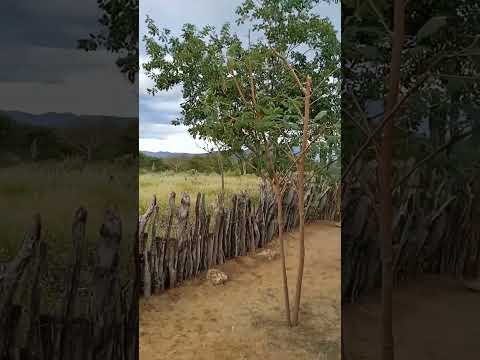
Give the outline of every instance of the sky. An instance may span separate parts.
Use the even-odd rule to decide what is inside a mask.
[[[115,64],[116,56],[105,51],[86,52],[77,48],[77,40],[87,38],[90,33],[96,33],[99,27],[98,20],[100,14],[96,0],[65,0],[49,1],[27,0],[1,0],[0,5],[0,13],[4,14],[0,23],[0,42],[2,46],[2,55],[0,59],[0,110],[14,110],[37,114],[49,112],[68,112],[80,115],[137,116],[138,112],[137,100],[138,92],[138,84],[130,84]]]
[[[181,88],[177,87],[171,91],[158,93],[154,96],[148,94],[146,90],[152,86],[150,79],[140,69],[139,82],[139,98],[140,134],[139,147],[141,151],[159,151],[197,153],[203,153],[206,145],[203,141],[193,139],[184,126],[173,126],[170,122],[179,116],[181,109],[182,95]],[[191,23],[200,28],[206,25],[212,25],[219,29],[226,21],[232,23],[232,30],[237,28],[233,25],[236,17],[235,10],[243,0],[180,0],[175,1],[161,0],[140,0],[140,40],[146,32],[145,20],[146,14],[150,16],[159,28],[169,28],[175,34],[179,34],[184,23]],[[322,16],[330,18],[336,30],[340,33],[340,4],[329,5],[320,3],[318,10]],[[140,42],[140,64],[146,61],[145,49]],[[245,28],[238,28],[238,33],[240,37],[246,38],[248,33]]]

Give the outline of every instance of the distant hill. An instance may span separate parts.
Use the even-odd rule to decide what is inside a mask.
[[[160,151],[156,152],[144,151],[139,151],[142,153],[147,156],[155,158],[170,158],[174,157],[181,158],[186,158],[186,159],[194,157],[203,157],[216,154],[216,151],[209,153],[176,153]],[[243,152],[247,156],[251,155],[251,151],[247,150]],[[232,154],[231,158],[233,159],[235,158]]]
[[[78,115],[71,113],[55,113],[33,114],[17,111],[0,111],[5,114],[12,120],[20,124],[41,127],[60,129],[65,128],[76,128],[96,126],[100,125],[105,126],[128,126],[131,121],[135,120],[135,118],[120,117],[106,116]]]
[[[191,158],[197,156],[206,156],[209,154],[205,153],[201,154],[183,153],[175,153],[159,151],[160,152],[141,151],[144,155],[155,158],[174,158],[172,157]]]

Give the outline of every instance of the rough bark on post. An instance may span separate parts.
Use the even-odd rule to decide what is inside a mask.
[[[54,359],[62,360],[67,353],[67,339],[70,337],[72,329],[70,329],[69,325],[73,318],[75,308],[80,276],[80,272],[82,264],[85,247],[85,236],[87,216],[87,211],[83,208],[79,208],[75,214],[72,229],[72,238],[74,247],[73,262],[71,269],[71,274],[66,279],[66,285],[63,297],[65,302],[59,320],[60,326],[57,339],[56,338],[57,346],[55,350]]]
[[[151,288],[152,284],[152,277],[156,278],[154,271],[156,264],[156,254],[151,254],[152,245],[156,236],[156,230],[158,214],[158,207],[156,204],[156,200],[152,200],[152,205],[155,204],[153,207],[153,211],[151,212],[149,218],[153,213],[153,220],[151,226],[151,234],[150,241],[148,241],[148,236],[143,235],[143,253],[144,265],[143,269],[144,273],[143,285],[144,295],[147,298],[151,296],[152,290]]]
[[[246,254],[246,238],[247,212],[246,208],[247,204],[246,198],[244,194],[242,194],[242,196],[238,199],[240,200],[239,213],[239,220],[238,224],[239,228],[238,251],[237,256],[242,256]]]
[[[225,211],[223,207],[220,210],[221,213],[220,218],[220,225],[218,233],[218,239],[217,241],[218,245],[217,260],[217,264],[223,264],[225,260],[224,247],[224,236],[225,216]]]
[[[234,196],[233,203],[232,213],[233,217],[232,222],[232,236],[231,240],[232,250],[232,257],[234,257],[238,256],[238,233],[239,211],[239,198],[236,196]]]
[[[200,210],[200,230],[201,247],[200,245],[201,253],[201,261],[200,270],[206,270],[208,266],[207,262],[208,240],[208,233],[207,214],[205,202],[205,196],[206,195],[202,194]]]
[[[166,241],[166,259],[165,259],[168,275],[169,283],[169,287],[172,288],[176,286],[177,278],[177,268],[176,270],[177,262],[177,239],[172,238],[171,234],[173,226],[173,221],[175,214],[175,199],[176,195],[175,192],[171,192],[169,196],[169,215],[165,239]]]
[[[186,235],[187,236],[186,249],[185,270],[185,279],[189,279],[192,275],[193,271],[193,264],[192,243],[192,235],[191,228],[190,225]]]
[[[188,238],[188,221],[190,205],[190,198],[188,194],[184,193],[182,195],[181,203],[177,211],[177,238],[179,250],[179,255],[177,267],[177,276],[179,281],[184,281],[184,274],[186,254]]]
[[[140,248],[139,249],[139,253],[142,254],[144,250],[145,244],[143,240],[146,227],[150,218],[154,212],[156,205],[156,196],[154,195],[152,199],[151,203],[145,214],[141,215],[139,219],[139,230],[138,235],[140,240],[141,240],[139,244]]]
[[[230,221],[231,212],[228,208],[226,211],[225,218],[225,222],[223,232],[224,230],[223,240],[224,258],[225,260],[229,258],[230,258],[230,235],[231,233],[230,228],[231,230]]]
[[[177,281],[177,240],[173,238],[169,238],[166,244],[167,250],[167,255],[166,259],[168,271],[169,281],[169,287],[172,288],[176,287]]]
[[[165,268],[166,246],[166,240],[162,238],[157,238],[157,248],[158,260],[157,281],[156,285],[157,291],[161,291],[165,290]]]
[[[93,313],[93,319],[94,338],[93,358],[108,358],[114,350],[114,339],[113,337],[117,312],[116,311],[119,304],[120,292],[120,287],[118,275],[119,265],[119,256],[120,244],[122,233],[121,220],[113,209],[108,209],[105,214],[105,219],[100,231],[101,237],[97,243],[93,287],[93,301],[92,305]]]
[[[255,211],[253,215],[253,225],[254,229],[253,229],[255,237],[255,247],[258,248],[262,247],[263,246],[261,237],[261,233],[259,225],[260,225],[259,218],[258,213],[259,215],[259,213],[258,209],[256,213]]]
[[[253,204],[251,200],[249,200],[249,219],[250,239],[250,251],[255,254],[256,246],[257,242],[256,242],[255,221],[255,209]]]
[[[193,265],[193,269],[192,271],[194,277],[198,274],[200,266],[201,247],[200,224],[200,215],[201,197],[201,193],[198,192],[195,205],[195,221],[194,225],[192,239]]]
[[[159,213],[158,204],[155,209],[152,221],[150,239],[148,249],[149,247],[151,266],[151,283],[152,291],[154,291],[157,282],[158,276],[158,264],[159,258],[157,242],[157,228]]]
[[[210,229],[211,216],[210,214],[206,214],[204,229],[204,233],[203,235],[205,239],[206,243],[205,244],[206,251],[208,251],[208,242],[211,240],[210,237],[211,236]],[[207,255],[206,258],[205,262],[207,263],[208,257]],[[207,268],[204,269],[207,270]]]
[[[171,232],[172,230],[173,223],[173,219],[175,214],[175,196],[176,196],[175,192],[171,192],[169,196],[169,210],[170,210],[167,228],[166,233],[166,240],[169,241]]]
[[[33,220],[33,223],[30,230],[24,240],[21,249],[17,255],[8,266],[6,270],[2,275],[0,302],[0,358],[8,358],[7,339],[9,339],[7,326],[12,309],[12,302],[14,294],[18,287],[20,280],[36,251],[40,241],[41,229],[41,223],[40,216],[36,215]]]

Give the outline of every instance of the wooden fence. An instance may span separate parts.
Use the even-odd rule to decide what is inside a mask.
[[[114,210],[106,210],[94,253],[95,259],[91,265],[86,258],[86,240],[87,211],[81,207],[77,210],[72,223],[72,250],[70,263],[60,275],[58,290],[44,288],[44,274],[50,274],[49,265],[51,259],[42,235],[42,224],[39,216],[35,217],[33,224],[14,259],[0,266],[0,359],[31,360],[49,359],[56,360],[123,360],[138,359],[138,298],[142,285],[145,295],[175,286],[207,269],[235,256],[240,256],[266,245],[277,233],[276,208],[273,194],[263,186],[257,204],[244,193],[232,198],[231,205],[216,210],[212,216],[207,213],[204,195],[197,195],[193,211],[194,215],[190,216],[191,199],[183,193],[179,206],[175,206],[175,194],[170,196],[170,209],[164,231],[164,236],[160,236],[158,207],[155,200],[144,216],[140,217],[138,233],[127,246],[129,255],[126,264],[121,263],[120,247],[122,241],[122,221]],[[306,196],[307,219],[339,220],[340,188],[322,184],[308,189]],[[284,196],[285,228],[290,231],[297,224],[296,193],[290,190]],[[128,266],[129,275],[121,279],[121,266]],[[47,297],[55,295],[55,305],[48,305]]]
[[[206,212],[205,195],[198,193],[192,210],[192,200],[188,194],[182,194],[179,206],[175,204],[177,194],[171,193],[169,200],[169,213],[164,226],[163,236],[159,235],[159,214],[155,196],[146,213],[140,217],[138,233],[142,234],[139,250],[141,255],[141,266],[143,294],[147,297],[154,293],[158,293],[181,284],[184,280],[196,277],[200,273],[237,256],[242,256],[258,248],[262,248],[278,234],[278,225],[276,219],[276,206],[274,195],[265,184],[260,190],[260,195],[257,207],[248,195],[244,194],[233,196],[230,206],[218,207],[211,216]],[[310,186],[306,192],[306,220],[320,219],[340,221],[340,186],[333,186],[323,183]],[[285,230],[289,231],[298,225],[297,194],[292,188],[285,193],[283,201]]]
[[[87,211],[80,207],[75,214],[72,227],[73,252],[70,265],[64,275],[63,294],[57,294],[58,308],[44,310],[46,288],[42,289],[42,276],[48,269],[47,248],[42,236],[40,216],[35,217],[33,225],[15,258],[0,269],[0,359],[30,360],[51,359],[55,360],[106,359],[111,360],[126,359],[138,359],[138,298],[139,290],[138,271],[134,272],[128,282],[121,281],[119,267],[120,241],[122,237],[122,226],[121,221],[114,211],[107,211],[100,232],[100,238],[97,243],[95,264],[90,268],[91,278],[86,289],[80,289],[81,268],[85,269],[85,231],[87,223]],[[131,257],[132,267],[138,269],[139,263],[132,243]]]
[[[449,177],[446,171],[424,169],[417,170],[410,179],[394,192],[394,215],[393,272],[396,283],[405,279],[410,279],[422,273],[447,274],[461,278],[480,275],[480,224],[478,220],[480,213],[480,183],[475,175],[470,181],[461,181]],[[353,302],[370,290],[380,286],[381,274],[379,213],[376,204],[377,191],[374,162],[356,171],[355,176],[343,184],[342,207],[342,302]],[[397,177],[407,174],[413,166],[413,162],[407,162],[397,169]]]

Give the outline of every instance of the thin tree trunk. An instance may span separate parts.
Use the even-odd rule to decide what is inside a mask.
[[[289,299],[288,283],[287,279],[285,254],[284,247],[283,224],[283,215],[282,196],[280,188],[278,181],[277,176],[274,176],[273,186],[277,205],[277,212],[278,234],[280,244],[281,266],[283,285],[286,316],[288,326],[291,326],[290,306]]]
[[[297,183],[298,199],[299,229],[300,234],[299,245],[299,260],[294,307],[293,314],[293,324],[295,327],[298,323],[303,275],[304,268],[305,250],[305,192],[305,157],[307,150],[309,134],[310,109],[311,87],[311,78],[307,77],[304,102],[305,107],[303,132],[303,136],[300,157],[297,164],[298,179]]]
[[[392,195],[392,168],[393,146],[393,116],[386,124],[384,130],[384,135],[380,155],[380,164],[381,216],[382,262],[382,293],[381,340],[381,350],[380,352],[382,360],[394,360],[394,355],[393,321],[392,306],[393,276],[392,247],[393,236],[392,225],[393,212]],[[400,76],[401,54],[403,44],[404,32],[404,23],[405,7],[404,0],[395,0],[394,7],[394,28],[391,60],[390,69],[390,86],[386,104],[385,115],[390,113],[393,109],[397,101],[400,82]]]

